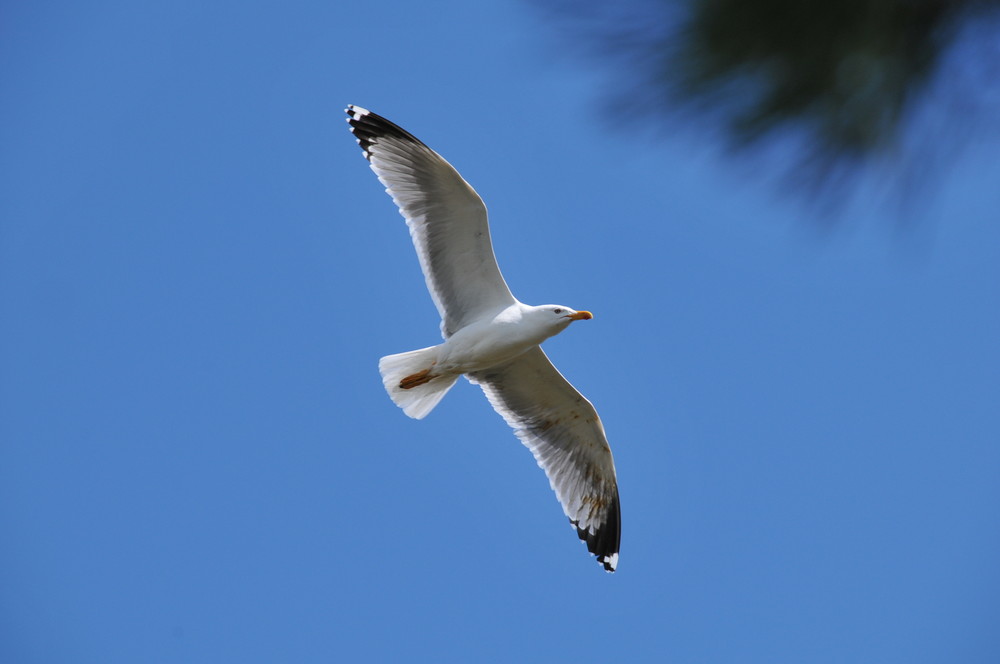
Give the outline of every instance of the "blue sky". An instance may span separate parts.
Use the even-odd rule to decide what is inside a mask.
[[[608,118],[603,75],[564,52],[549,25],[525,3],[443,2],[23,3],[6,7],[0,42],[0,530],[0,661],[21,663],[418,661],[843,662],[997,662],[1000,656],[1000,232],[995,141],[971,145],[912,210],[913,230],[897,234],[894,213],[862,195],[833,232],[819,233],[809,210],[780,195],[684,127],[658,143],[637,125],[627,97]],[[347,102],[367,107],[404,126],[448,158],[480,192],[490,209],[496,253],[514,294],[529,303],[560,302],[596,314],[545,345],[556,364],[599,408],[616,454],[623,513],[622,561],[614,576],[600,571],[568,526],[543,474],[475,387],[461,383],[424,422],[407,419],[385,396],[376,368],[379,356],[437,343],[437,321],[402,220],[370,171],[342,120]]]

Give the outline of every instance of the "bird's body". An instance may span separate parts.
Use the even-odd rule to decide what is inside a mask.
[[[461,375],[481,386],[490,402],[514,430],[545,471],[569,519],[608,572],[617,566],[620,532],[620,514],[614,465],[601,422],[593,406],[562,377],[538,346],[568,327],[573,321],[590,319],[592,314],[560,305],[530,306],[515,299],[503,279],[492,252],[485,207],[477,194],[443,158],[401,128],[363,108],[348,106],[350,126],[371,165],[407,221],[430,292],[442,318],[443,344],[381,358],[379,365],[386,391],[408,416],[421,419],[431,411]]]
[[[565,307],[546,305],[535,307],[518,302],[505,308],[492,316],[487,316],[460,329],[440,346],[439,370],[460,374],[470,373],[490,368],[511,360],[565,329],[572,320],[582,320],[590,317],[589,312],[577,312]]]

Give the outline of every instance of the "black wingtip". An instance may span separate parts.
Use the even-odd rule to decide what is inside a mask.
[[[350,125],[351,130],[364,153],[366,159],[371,160],[373,149],[377,149],[378,139],[387,138],[411,142],[427,148],[421,141],[405,130],[388,120],[364,108],[349,103],[345,111],[348,116],[347,121]]]
[[[586,544],[589,552],[595,555],[599,564],[603,566],[606,571],[614,573],[618,563],[620,545],[621,527],[620,504],[618,494],[616,489],[611,503],[608,507],[607,520],[593,532],[579,528],[578,523],[571,521],[572,525],[576,528],[578,535]]]

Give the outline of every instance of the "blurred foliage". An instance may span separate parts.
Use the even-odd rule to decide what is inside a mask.
[[[894,158],[898,163],[907,131],[920,132],[912,120],[930,96],[977,93],[978,82],[962,91],[939,82],[956,68],[974,64],[979,55],[948,59],[948,54],[969,23],[996,18],[1000,0],[624,0],[602,3],[585,0],[534,0],[614,72],[616,112],[638,110],[656,123],[682,113],[721,131],[728,145],[743,152],[791,137],[794,157],[783,175],[793,175],[797,184],[811,183],[810,191],[834,187],[864,166]],[[998,31],[991,29],[988,41],[996,47]],[[968,119],[958,112],[949,121],[961,123]],[[996,62],[997,51],[993,47],[989,55]]]

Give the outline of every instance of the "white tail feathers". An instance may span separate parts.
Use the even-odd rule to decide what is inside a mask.
[[[379,369],[386,389],[391,399],[409,416],[416,419],[422,419],[435,407],[457,380],[459,374],[434,375],[433,369],[438,353],[438,346],[386,356],[379,360]],[[404,380],[413,385],[407,389],[400,386]]]

